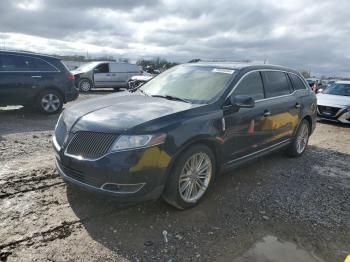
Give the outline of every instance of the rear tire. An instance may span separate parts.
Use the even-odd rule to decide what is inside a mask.
[[[36,105],[42,113],[47,114],[55,114],[61,111],[63,106],[63,98],[61,94],[54,90],[47,90],[49,91],[42,92],[37,98]]]
[[[287,154],[291,157],[298,157],[302,155],[305,151],[307,147],[310,134],[310,126],[308,121],[304,119],[303,119],[300,124],[293,138],[291,143],[286,151]]]
[[[162,197],[169,204],[179,209],[185,209],[196,206],[201,201],[202,201],[212,184],[214,180],[216,167],[214,155],[210,148],[202,144],[198,144],[189,148],[177,158],[172,171],[169,175]]]
[[[93,86],[92,82],[88,79],[84,78],[80,80],[78,84],[78,89],[83,92],[89,92]]]

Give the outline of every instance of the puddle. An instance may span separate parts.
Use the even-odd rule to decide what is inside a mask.
[[[298,247],[293,243],[280,240],[273,236],[265,236],[262,240],[258,242],[241,256],[233,260],[235,262],[281,262],[279,261],[288,262],[324,262],[323,260],[317,257],[311,253],[302,249]]]

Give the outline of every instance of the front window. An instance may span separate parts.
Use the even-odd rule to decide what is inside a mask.
[[[91,63],[87,63],[83,64],[76,69],[76,71],[86,72],[91,70],[95,68],[98,64],[101,64],[98,62],[89,62]]]
[[[234,74],[234,70],[209,67],[191,66],[177,66],[159,75],[141,87],[140,90],[147,95],[154,96],[174,97],[188,101],[192,103],[207,103],[213,100],[223,93]]]
[[[350,96],[350,84],[344,84],[336,83],[326,88],[323,92],[325,94],[335,95],[344,96]]]

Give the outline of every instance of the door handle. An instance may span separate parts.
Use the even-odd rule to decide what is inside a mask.
[[[263,116],[266,117],[270,116],[271,114],[272,113],[268,110],[265,110]]]
[[[36,75],[32,76],[30,77],[32,78],[42,78],[42,76]]]
[[[295,108],[300,108],[302,106],[298,103],[296,103],[295,106]]]
[[[110,76],[110,74],[106,74],[106,76]]]

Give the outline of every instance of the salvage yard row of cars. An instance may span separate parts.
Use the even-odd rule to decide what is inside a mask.
[[[141,201],[162,197],[170,204],[180,209],[188,208],[196,205],[203,199],[218,173],[276,150],[285,150],[288,155],[294,157],[302,155],[307,147],[309,137],[315,129],[317,114],[320,118],[350,124],[350,82],[336,82],[317,94],[318,106],[315,94],[300,73],[292,69],[278,66],[229,63],[190,63],[173,67],[143,84],[125,91],[78,103],[64,110],[58,120],[53,138],[57,169],[65,181],[90,191],[110,196],[123,201]],[[35,106],[45,113],[52,114],[61,111],[63,104],[77,98],[78,94],[76,85],[85,92],[94,87],[127,87],[134,74],[139,74],[139,68],[134,65],[109,62],[96,62],[85,65],[71,73],[58,58],[30,53],[0,51],[0,105],[14,105]]]

